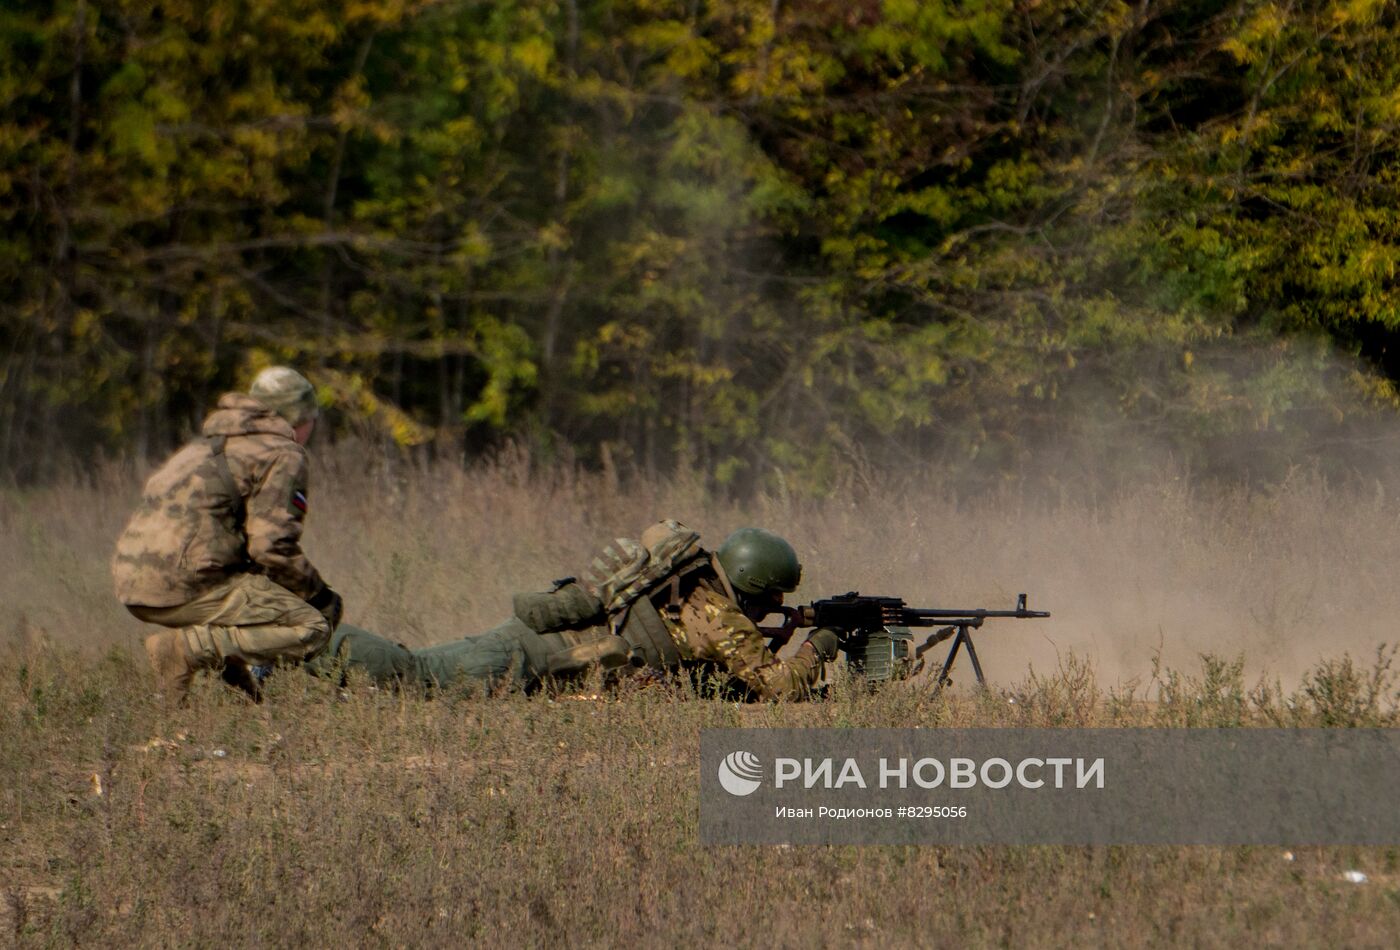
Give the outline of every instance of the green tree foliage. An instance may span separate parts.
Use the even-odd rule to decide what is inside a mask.
[[[1071,2],[1067,0],[713,0],[437,0],[46,0],[19,0],[0,14],[0,467],[34,475],[61,449],[159,451],[190,431],[213,396],[273,360],[308,367],[343,426],[395,442],[475,451],[507,436],[653,470],[686,466],[722,484],[769,480],[817,491],[850,466],[968,458],[1005,467],[1043,445],[1150,436],[1188,460],[1224,443],[1293,453],[1319,417],[1347,425],[1396,402],[1388,379],[1355,371],[1329,349],[1380,351],[1400,327],[1394,287],[1400,18],[1381,2]]]

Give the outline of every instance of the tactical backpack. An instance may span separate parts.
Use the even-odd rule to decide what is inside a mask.
[[[639,540],[618,538],[593,560],[584,584],[572,577],[556,581],[552,592],[517,594],[514,600],[515,614],[540,634],[607,625],[610,632],[627,640],[635,663],[657,667],[675,667],[682,658],[661,616],[663,609],[673,621],[679,620],[684,581],[698,571],[712,566],[710,556],[700,545],[698,533],[671,519],[650,526]]]

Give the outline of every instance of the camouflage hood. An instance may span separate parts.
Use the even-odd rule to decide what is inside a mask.
[[[254,397],[241,393],[228,393],[221,397],[214,412],[207,417],[203,426],[203,434],[207,436],[235,436],[255,434],[279,435],[289,439],[294,439],[293,429],[285,419]]]

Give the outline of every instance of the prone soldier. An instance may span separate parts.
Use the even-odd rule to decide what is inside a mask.
[[[488,687],[505,685],[528,690],[549,677],[566,677],[591,669],[651,668],[665,671],[708,666],[728,675],[741,690],[760,699],[798,699],[807,695],[838,648],[836,634],[823,628],[812,631],[794,655],[778,659],[755,623],[775,611],[799,584],[802,566],[789,542],[759,527],[735,530],[713,554],[699,545],[699,535],[675,521],[663,521],[647,529],[639,541],[621,539],[594,562],[593,579],[585,584],[572,577],[556,582],[552,591],[515,595],[513,617],[485,634],[413,650],[348,624],[337,631],[328,650],[311,665],[315,672],[361,670],[378,682],[418,681],[433,687],[458,681]]]
[[[111,565],[118,599],[139,619],[169,628],[146,637],[146,651],[168,701],[183,702],[197,670],[219,671],[226,682],[260,699],[259,686],[249,667],[310,658],[325,647],[342,613],[342,602],[303,553],[300,542],[308,503],[308,459],[304,447],[319,415],[312,386],[301,374],[287,367],[272,367],[258,374],[247,393],[226,393],[204,423],[202,436],[177,451],[145,484],[142,501],[119,538]]]

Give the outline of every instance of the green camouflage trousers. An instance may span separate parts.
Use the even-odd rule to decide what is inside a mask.
[[[430,687],[445,687],[453,684],[481,688],[500,686],[527,688],[536,684],[545,673],[551,643],[518,619],[513,618],[482,634],[414,650],[353,625],[341,624],[332,637],[329,648],[308,667],[319,674],[349,673],[358,669],[379,685],[416,681]]]
[[[169,607],[129,606],[130,612],[143,621],[180,629],[191,655],[201,665],[214,667],[226,659],[241,659],[249,665],[266,665],[282,660],[300,661],[317,654],[332,636],[327,618],[296,595],[260,574],[240,574],[180,605]]]

